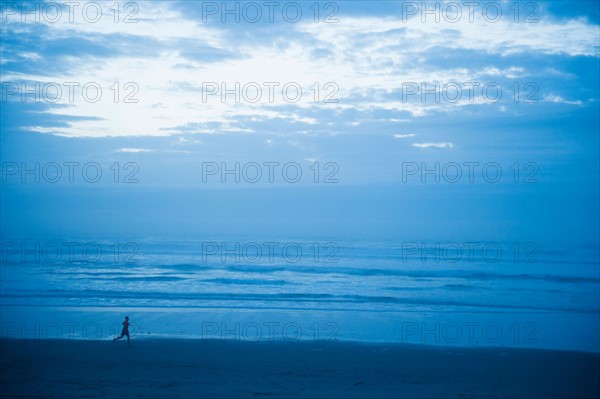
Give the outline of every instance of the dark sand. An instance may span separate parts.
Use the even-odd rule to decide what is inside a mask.
[[[37,397],[56,398],[89,397],[106,398],[141,397],[178,398],[473,398],[595,398],[600,394],[600,355],[574,352],[511,349],[460,349],[456,348],[375,344],[296,342],[289,343],[182,340],[150,340],[133,342],[131,348],[124,342],[99,341],[35,340],[4,340],[0,341],[0,389],[2,397],[11,398]]]

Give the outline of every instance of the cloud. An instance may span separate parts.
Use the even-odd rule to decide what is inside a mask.
[[[432,148],[430,147],[437,148],[454,148],[455,146],[453,143],[449,142],[436,142],[438,143],[430,142],[426,142],[424,143],[413,143],[412,145],[413,147],[422,148]]]
[[[116,152],[129,153],[145,153],[152,152],[154,151],[149,149],[135,148],[121,148],[117,150],[116,151]]]
[[[456,103],[445,102],[399,101],[405,82],[466,82],[524,78],[537,68],[518,65],[495,65],[532,54],[543,59],[559,55],[563,57],[598,57],[597,26],[582,19],[556,20],[541,17],[539,23],[515,25],[509,17],[491,25],[480,19],[471,24],[466,17],[458,23],[422,23],[420,18],[383,17],[368,15],[369,9],[347,15],[335,24],[304,22],[269,26],[271,40],[260,40],[244,32],[248,25],[203,24],[193,16],[182,12],[168,2],[140,2],[139,23],[115,24],[109,2],[104,4],[106,17],[96,24],[82,22],[70,23],[65,19],[36,30],[32,23],[22,24],[14,19],[2,26],[2,52],[15,59],[7,63],[4,56],[2,81],[59,82],[97,82],[104,93],[97,103],[83,102],[81,88],[75,89],[75,101],[71,102],[64,86],[62,98],[43,113],[69,119],[69,123],[61,126],[37,126],[35,131],[70,137],[159,136],[187,133],[255,133],[276,125],[279,131],[298,132],[301,128],[316,131],[335,130],[330,123],[347,126],[349,118],[336,118],[342,112],[360,113],[360,126],[366,126],[385,113],[389,122],[406,122],[483,104],[480,92],[472,102],[465,95]],[[254,81],[263,89],[259,101],[224,102],[219,94],[203,100],[202,87],[205,82],[225,83],[228,89]],[[490,65],[472,65],[468,62],[435,64],[428,57],[454,55],[462,51],[480,54]],[[286,101],[281,94],[283,85],[292,81],[302,87],[302,97],[296,102]],[[553,77],[558,88],[561,71],[547,68],[547,72],[539,79]],[[48,76],[46,59],[61,67],[57,76]],[[279,82],[273,102],[263,82]],[[546,97],[547,102],[581,105],[556,95]],[[489,109],[498,110],[505,104],[486,104]],[[339,101],[335,103],[323,102],[329,96]],[[123,102],[129,96],[138,102]],[[78,42],[77,48],[64,44]]]
[[[408,138],[413,137],[416,135],[412,133],[409,134],[394,134],[393,136],[396,138],[402,139],[403,138]]]
[[[339,55],[340,50],[357,53],[364,51],[363,59],[374,56],[383,57],[386,49],[392,46],[400,46],[411,53],[424,53],[432,48],[443,47],[448,50],[457,49],[468,49],[501,55],[531,52],[546,54],[566,54],[572,56],[598,56],[597,27],[582,19],[575,19],[559,21],[545,18],[536,23],[521,23],[517,26],[510,18],[504,18],[496,23],[490,23],[480,19],[471,22],[466,18],[462,18],[456,23],[441,21],[437,23],[422,23],[420,18],[413,18],[403,21],[401,17],[393,18],[387,17],[357,16],[343,19],[343,23],[338,24],[300,25],[307,33],[317,31],[317,37],[324,47],[326,42],[334,53]],[[402,53],[387,55],[390,60],[405,61]],[[351,47],[360,39],[362,47]],[[453,34],[449,37],[449,30],[443,28],[450,28]]]
[[[562,97],[558,95],[550,94],[544,98],[544,101],[549,102],[555,103],[559,103],[573,105],[582,105],[582,101],[577,100],[573,101],[571,100],[567,100]]]
[[[193,152],[186,150],[167,150],[164,152],[168,153],[183,154],[190,154]]]
[[[190,144],[200,144],[202,143],[198,140],[191,140],[187,139],[184,137],[179,137],[177,141],[177,144],[185,145]]]

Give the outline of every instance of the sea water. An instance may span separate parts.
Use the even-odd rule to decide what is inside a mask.
[[[132,339],[165,337],[248,341],[309,340],[326,343],[354,341],[436,345],[525,347],[591,351],[599,352],[599,286],[598,247],[585,246],[564,248],[538,246],[534,243],[460,241],[450,242],[298,240],[293,238],[172,240],[153,237],[125,242],[106,240],[75,242],[67,240],[15,240],[3,242],[0,280],[2,336],[22,339],[109,339],[119,334],[124,316],[130,317]]]

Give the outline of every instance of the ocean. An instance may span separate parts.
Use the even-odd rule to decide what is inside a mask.
[[[277,340],[313,340],[325,343],[352,341],[459,346],[498,346],[540,348],[599,352],[600,310],[598,246],[547,247],[533,242],[344,241],[283,239],[248,239],[172,240],[154,237],[129,242],[57,240],[3,240],[0,276],[2,336],[10,338],[107,340],[117,335],[126,314],[131,320],[131,340],[163,337],[252,341]]]

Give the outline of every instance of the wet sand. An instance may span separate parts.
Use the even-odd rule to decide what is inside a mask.
[[[6,398],[80,398],[124,398],[143,397],[166,398],[509,398],[596,398],[600,393],[600,355],[578,352],[492,348],[471,349],[409,345],[349,343],[289,342],[245,342],[210,340],[185,340],[169,339],[134,341],[130,348],[124,340],[114,344],[110,341],[15,340],[1,339],[0,344],[0,395]]]

